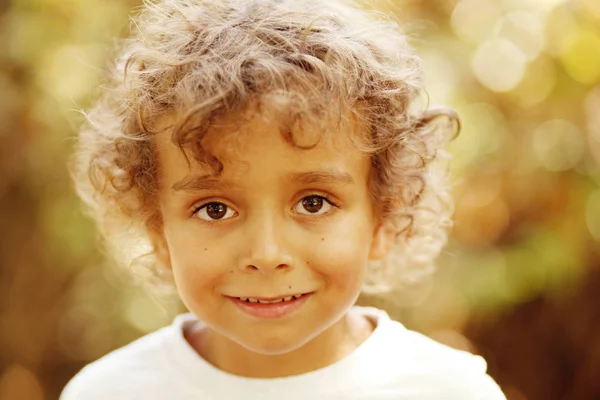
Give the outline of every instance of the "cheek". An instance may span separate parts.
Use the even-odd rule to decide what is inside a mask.
[[[182,229],[173,229],[168,235],[170,244],[169,246],[172,269],[178,286],[182,291],[185,288],[192,289],[213,286],[220,278],[224,274],[230,272],[218,267],[229,264],[226,259],[228,253],[214,243],[210,243],[187,231]]]
[[[354,229],[339,233],[331,233],[327,235],[322,235],[317,246],[314,246],[310,263],[318,273],[322,275],[332,284],[338,286],[347,285],[362,281],[368,261],[370,238],[365,235],[364,230],[358,229]]]

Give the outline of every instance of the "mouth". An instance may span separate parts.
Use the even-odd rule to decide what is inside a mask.
[[[313,292],[304,293],[289,295],[285,295],[273,297],[243,297],[227,296],[239,300],[246,303],[274,304],[281,303],[290,302],[299,299],[304,296],[307,296]]]
[[[285,295],[274,297],[243,297],[225,296],[231,300],[236,307],[245,313],[257,318],[266,319],[275,319],[293,315],[297,312],[310,300],[311,296],[314,292],[289,295]]]

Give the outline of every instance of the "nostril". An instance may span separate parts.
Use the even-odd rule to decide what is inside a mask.
[[[260,271],[265,271],[271,269],[276,269],[278,270],[285,269],[289,268],[289,264],[285,263],[280,263],[282,264],[279,264],[274,267],[267,266],[263,267],[253,264],[249,264],[246,268],[248,269]]]

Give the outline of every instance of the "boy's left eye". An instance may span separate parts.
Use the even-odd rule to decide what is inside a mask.
[[[210,221],[216,221],[230,218],[236,215],[235,211],[230,208],[225,204],[220,202],[211,202],[201,206],[196,210],[194,214],[203,220]]]
[[[330,211],[334,206],[334,205],[330,200],[323,196],[317,195],[311,195],[303,198],[294,206],[294,211],[300,214],[309,215],[321,215],[326,213]]]

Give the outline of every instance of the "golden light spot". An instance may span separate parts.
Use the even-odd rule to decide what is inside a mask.
[[[89,87],[91,82],[97,82],[100,75],[100,71],[91,65],[96,65],[100,64],[102,54],[98,46],[93,45],[81,46],[65,45],[50,53],[42,62],[49,67],[40,69],[38,79],[40,86],[51,92],[52,95],[62,103],[71,106],[84,98],[89,92]]]
[[[600,2],[597,0],[576,0],[576,4],[577,4],[583,9],[585,14],[600,20]]]
[[[582,158],[585,148],[585,143],[583,135],[579,128],[571,122],[559,119],[555,119],[546,122],[542,124],[534,131],[532,139],[532,147],[535,155],[542,166],[550,171],[566,171],[576,166]]]
[[[558,7],[545,17],[545,38],[545,51],[554,56],[558,56],[560,54],[566,39],[579,29],[579,23],[574,14],[566,7]]]
[[[489,38],[493,31],[495,23],[501,15],[501,10],[496,2],[488,0],[462,0],[456,6],[453,11],[451,18],[451,25],[453,30],[462,40],[476,44],[480,43]]]
[[[503,38],[499,38],[486,42],[478,48],[472,60],[472,68],[476,77],[482,85],[495,92],[506,92],[515,88],[525,75],[527,58],[521,49],[511,41]]]
[[[476,161],[486,157],[498,150],[502,146],[503,142],[509,135],[504,117],[494,106],[486,103],[475,103],[463,108],[458,109],[462,122],[462,130],[460,134],[449,146],[450,152],[454,155],[453,162],[454,168],[458,171],[463,170]]]
[[[519,85],[510,93],[511,96],[518,105],[525,108],[537,105],[546,100],[556,85],[556,68],[554,62],[550,59],[546,57],[541,57],[529,64],[527,71]]]
[[[596,33],[590,30],[578,30],[566,38],[561,49],[559,58],[568,74],[575,80],[584,84],[591,84],[600,81],[600,36]]]
[[[544,26],[539,15],[533,12],[522,10],[510,12],[500,19],[497,24],[497,35],[510,41],[519,47],[528,61],[535,59],[544,48]]]
[[[427,91],[432,102],[437,103],[444,104],[452,101],[456,91],[458,83],[460,79],[459,73],[450,60],[438,51],[432,51],[428,52],[423,52],[422,56],[424,60],[424,73],[425,85],[428,89]]]
[[[142,293],[138,293],[130,298],[124,305],[125,307],[125,318],[130,324],[142,332],[150,332],[159,328],[167,323],[167,315],[158,308],[157,304],[152,301],[148,296]]]

